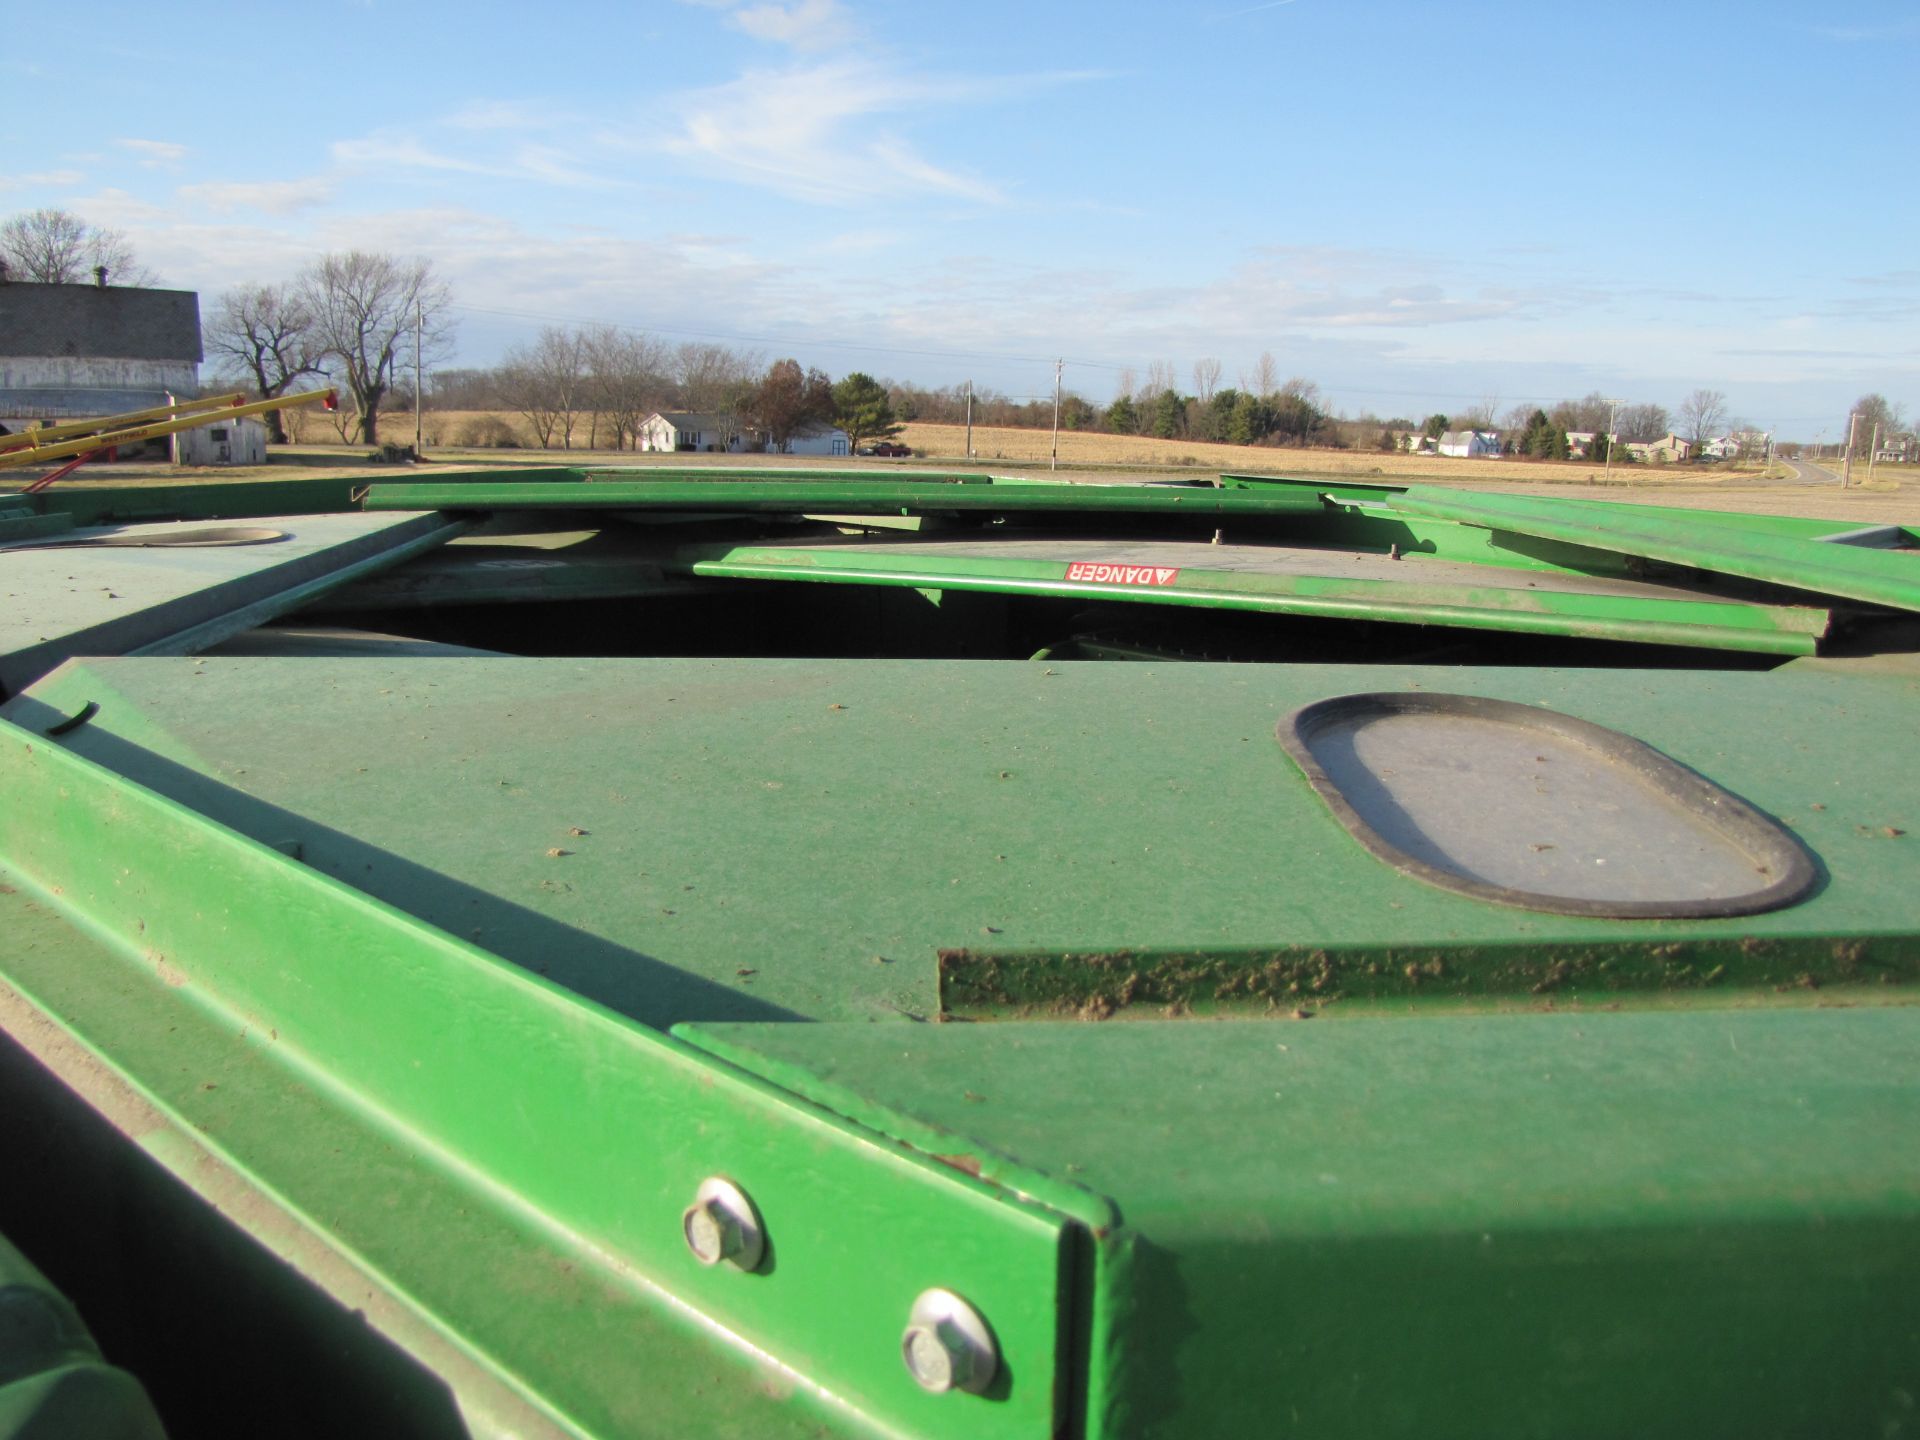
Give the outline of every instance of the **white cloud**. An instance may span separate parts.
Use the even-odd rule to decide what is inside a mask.
[[[363,137],[332,142],[328,152],[336,165],[358,172],[424,171],[528,181],[571,188],[614,188],[627,182],[597,174],[579,165],[580,147],[559,148],[526,140],[515,143],[489,137],[479,159],[431,146],[418,135],[381,130]],[[503,129],[486,131],[490,137],[503,133]]]
[[[816,51],[842,43],[852,37],[853,27],[850,18],[837,0],[797,0],[790,4],[772,3],[749,4],[734,10],[728,18],[731,25],[754,38],[806,51]]]
[[[136,138],[115,139],[114,144],[140,157],[140,163],[144,168],[157,169],[174,169],[187,153],[187,147],[178,143]]]
[[[249,209],[280,215],[289,215],[329,202],[333,196],[333,185],[319,177],[292,181],[226,182],[207,182],[182,186],[177,193],[184,200],[219,214]]]
[[[528,131],[553,128],[562,121],[551,109],[522,102],[498,100],[474,101],[445,117],[441,123],[455,129],[473,131],[516,130]]]
[[[66,188],[80,184],[85,178],[84,172],[75,170],[56,170],[50,171],[25,173],[14,175],[0,175],[0,190],[43,187],[53,187]]]
[[[1005,198],[991,182],[934,164],[897,135],[878,129],[878,117],[964,96],[969,87],[960,82],[910,77],[861,58],[781,71],[752,71],[731,82],[677,98],[678,132],[654,142],[657,148],[708,171],[804,200],[827,204],[899,193],[936,193],[992,205]]]
[[[378,133],[364,137],[333,142],[328,149],[335,164],[354,169],[420,169],[475,174],[495,173],[490,167],[431,150],[416,137],[387,133]]]

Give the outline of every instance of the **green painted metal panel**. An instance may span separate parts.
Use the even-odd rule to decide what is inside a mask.
[[[1088,562],[955,553],[937,542],[922,546],[712,545],[678,551],[672,561],[699,577],[928,587],[1449,626],[1798,655],[1811,654],[1828,625],[1827,611],[1810,607],[1768,606],[1714,598],[1683,598],[1675,592],[1579,589],[1508,582],[1498,573],[1465,584],[1457,572],[1440,576],[1411,557],[1394,577],[1212,569],[1185,563],[1169,549],[1165,562],[1097,567],[1138,579],[1076,579]]]
[[[73,530],[74,522],[70,516],[62,514],[38,515],[27,509],[0,509],[0,547],[18,542],[46,538],[67,533]]]
[[[1459,488],[1414,484],[1357,483],[1351,481],[1222,473],[1220,483],[1234,488],[1309,491],[1328,497],[1342,508],[1364,512],[1392,511],[1394,498],[1412,492],[1480,498],[1524,498],[1570,515],[1632,517],[1638,520],[1687,524],[1702,521],[1742,531],[1790,537],[1817,538],[1857,527],[1857,519],[1754,513],[1705,507],[1644,503],[1622,498],[1618,489],[1610,493],[1575,484],[1562,484],[1556,494],[1521,496],[1463,486]],[[1915,537],[1915,526],[1902,527],[1910,539]],[[1624,494],[1641,493],[1628,486]]]
[[[0,971],[37,1011],[113,1068],[188,1010],[236,1035],[212,1054],[173,1047],[174,1063],[123,1077],[172,1121],[164,1145],[209,1153],[245,1174],[253,1151],[241,1130],[290,1124],[314,1095],[342,1126],[389,1147],[384,1184],[361,1172],[347,1227],[381,1243],[386,1283],[458,1335],[470,1316],[434,1311],[428,1295],[457,1296],[465,1280],[437,1272],[450,1258],[435,1246],[412,1254],[399,1241],[461,1218],[415,1204],[451,1179],[484,1211],[566,1240],[600,1270],[602,1283],[653,1288],[656,1304],[681,1304],[770,1358],[830,1409],[930,1435],[1051,1435],[1065,1400],[1065,1238],[1059,1218],[715,1066],[685,1047],[586,1002],[13,725],[0,726],[0,776],[11,801],[0,814],[0,855],[32,898],[103,940],[115,952],[116,982],[142,1001],[81,1010],[38,995],[47,956],[38,950],[0,954]],[[501,1329],[481,1341],[483,1360],[557,1415],[597,1406],[594,1434],[659,1377],[623,1373],[618,1342],[590,1306],[562,1336]],[[962,1292],[991,1317],[1004,1352],[1005,1382],[987,1397],[925,1395],[901,1367],[897,1345],[913,1296],[935,1284]],[[756,1276],[701,1268],[686,1251],[678,1219],[704,1175],[726,1174],[753,1194],[768,1227],[772,1257]],[[304,1166],[251,1175],[252,1191],[324,1238],[332,1222],[312,1205],[329,1187],[326,1148],[303,1144]],[[546,1349],[576,1344],[597,1350],[606,1377],[593,1396],[538,1389]],[[279,1073],[275,1085],[248,1087],[241,1115],[216,1078],[181,1093],[180,1066],[203,1073],[237,1051]]]
[[[442,544],[466,528],[464,522],[430,512],[377,523],[362,515],[292,517],[277,527],[286,537],[258,545],[110,550],[76,553],[65,550],[25,550],[5,555],[10,603],[0,614],[0,695],[21,688],[74,654],[116,654],[151,648],[163,653],[186,653],[301,606],[335,588]]]
[[[1415,487],[1388,502],[1396,512],[1449,519],[1683,564],[1758,581],[1909,610],[1920,609],[1920,554],[1827,544],[1812,538],[1751,531],[1699,513],[1617,516],[1609,508],[1570,514],[1562,505],[1529,497],[1484,495]]]
[[[902,468],[896,464],[839,466],[704,465],[644,464],[629,466],[596,466],[582,472],[585,478],[597,481],[672,481],[721,483],[743,481],[762,483],[837,484],[911,483],[984,484],[997,480],[991,473],[933,468]]]
[[[1757,1012],[1441,1017],[1349,1025],[963,1026],[890,1035],[857,1026],[698,1026],[678,1032],[738,1064],[1016,1188],[1072,1187],[1084,1212],[1111,1205],[1088,1279],[1089,1437],[1271,1435],[1669,1436],[1875,1433],[1904,1422],[1920,1347],[1920,1009],[1823,1009]]]
[[[99,481],[71,480],[30,496],[0,492],[0,503],[30,505],[38,514],[65,514],[77,525],[87,525],[174,520],[242,519],[284,515],[344,512],[354,508],[353,496],[363,482],[349,477],[320,477],[296,479],[261,479],[198,484],[120,485]]]
[[[901,482],[888,478],[816,482],[797,479],[770,483],[747,481],[618,480],[521,486],[515,484],[426,482],[373,485],[363,502],[368,510],[460,509],[535,510],[566,508],[638,511],[694,510],[737,514],[963,512],[1187,515],[1199,518],[1230,516],[1281,516],[1320,510],[1317,497],[1291,494],[1265,495],[1216,488],[1130,485],[949,484],[934,482]]]
[[[949,976],[947,1002],[975,1013],[1046,1016],[1056,1002],[1158,1018],[1175,1001],[1262,1014],[1406,1002],[1524,1008],[1667,1003],[1775,1004],[1774,984],[1828,976],[1828,996],[1849,977],[1862,999],[1914,965],[1913,838],[1920,833],[1920,770],[1889,761],[1908,750],[1920,689],[1915,676],[1389,668],[1395,687],[1464,691],[1554,708],[1637,737],[1792,826],[1827,871],[1827,883],[1806,903],[1747,919],[1628,921],[1530,914],[1439,891],[1381,865],[1339,825],[1278,746],[1274,723],[1299,704],[1383,686],[1375,666],[651,660],[206,660],[110,660],[71,665],[7,707],[10,718],[41,730],[97,702],[94,719],[61,738],[68,748],[270,845],[298,845],[306,863],[643,1022],[803,1018],[899,1024],[941,1010],[941,950],[996,956],[1185,956],[1219,969],[1190,971],[1186,995],[1156,992],[1117,963],[1062,965],[1052,991],[995,1002],[989,987]],[[1276,987],[1265,977],[1281,959],[1298,971]]]

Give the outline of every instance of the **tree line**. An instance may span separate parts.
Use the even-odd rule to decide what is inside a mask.
[[[441,368],[453,345],[452,295],[428,261],[357,250],[325,255],[283,285],[241,285],[217,298],[203,326],[205,348],[219,370],[216,388],[242,386],[261,398],[278,398],[305,380],[344,389],[359,440],[376,444],[382,408],[416,406],[408,373],[417,347],[421,365],[434,367],[428,402],[441,408],[517,413],[541,448],[638,448],[644,423],[655,412],[690,412],[709,417],[730,436],[779,449],[812,426],[834,424],[846,429],[851,446],[894,435],[906,421],[1040,428],[1056,423],[1054,396],[1015,398],[970,384],[927,387],[851,373],[836,383],[819,369],[703,341],[675,344],[620,326],[549,327],[491,368]],[[1720,435],[1755,431],[1730,415],[1722,392],[1696,389],[1672,412],[1653,402],[1624,403],[1596,392],[1547,407],[1524,403],[1496,420],[1494,400],[1424,419],[1336,414],[1311,379],[1282,378],[1270,351],[1227,387],[1217,358],[1195,361],[1188,390],[1167,360],[1121,373],[1114,398],[1104,407],[1070,390],[1059,396],[1056,422],[1065,429],[1251,445],[1397,450],[1450,430],[1499,430],[1504,453],[1549,459],[1571,458],[1582,435],[1588,459],[1605,459],[1608,443],[1651,443],[1672,432],[1699,446]],[[157,283],[121,233],[45,208],[0,222],[0,278],[44,283]],[[1920,449],[1900,407],[1873,392],[1855,402],[1852,447],[1858,458],[1875,448]],[[287,439],[281,415],[265,416],[273,440]],[[499,424],[495,444],[513,441],[512,428]]]
[[[656,413],[701,415],[713,423],[703,427],[748,446],[783,450],[794,437],[817,427],[836,426],[846,431],[850,448],[897,434],[901,426],[888,385],[862,372],[852,372],[836,382],[823,371],[784,357],[767,364],[760,355],[706,342],[671,344],[645,333],[606,325],[544,328],[534,342],[511,349],[498,367],[440,371],[434,378],[429,402],[445,409],[503,411],[521,416],[540,448],[638,449],[646,421]]]

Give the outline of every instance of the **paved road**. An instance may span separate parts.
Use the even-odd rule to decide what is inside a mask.
[[[1793,470],[1795,479],[1799,483],[1828,486],[1839,484],[1839,477],[1833,472],[1811,462],[1781,457],[1781,462]]]

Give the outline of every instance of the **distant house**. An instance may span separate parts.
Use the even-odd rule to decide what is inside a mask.
[[[793,433],[776,453],[803,455],[845,456],[850,453],[849,434],[842,428],[830,426],[811,426]],[[768,450],[776,448],[769,444]]]
[[[643,451],[668,452],[738,452],[745,447],[737,424],[728,416],[687,412],[661,412],[650,416],[640,427],[638,448]]]
[[[1437,453],[1435,437],[1418,432],[1409,432],[1403,438],[1403,446],[1407,453],[1419,455],[1424,454],[1429,455]]]
[[[1566,435],[1570,459],[1585,459],[1592,453],[1597,432],[1575,431],[1567,431]]]
[[[1500,438],[1497,432],[1478,430],[1455,430],[1445,432],[1439,439],[1437,450],[1438,455],[1460,458],[1470,458],[1501,455]]]
[[[1699,449],[1703,458],[1720,460],[1733,459],[1746,455],[1764,455],[1771,438],[1767,432],[1745,430],[1728,433],[1706,441]]]
[[[1694,447],[1692,443],[1670,432],[1664,436],[1655,442],[1628,442],[1624,448],[1633,459],[1653,463],[1669,463],[1683,461],[1691,457]]]

